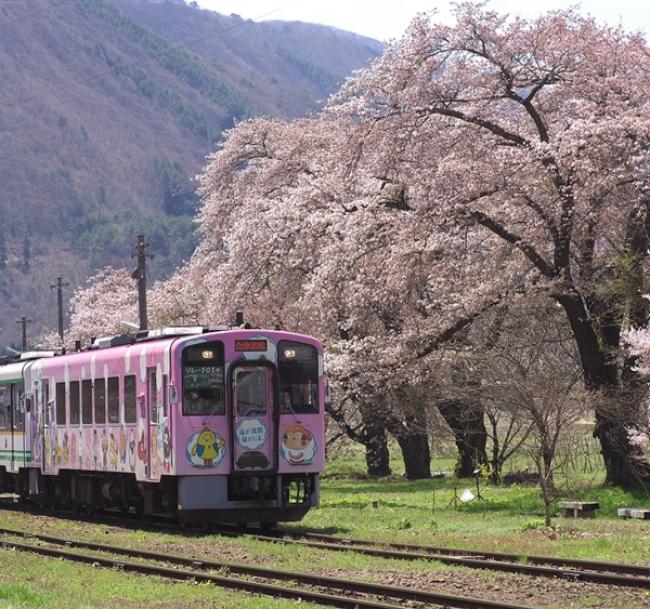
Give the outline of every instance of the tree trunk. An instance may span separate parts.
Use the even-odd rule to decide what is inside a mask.
[[[606,484],[613,484],[628,489],[640,486],[641,482],[648,479],[649,473],[649,468],[642,451],[638,446],[631,444],[625,423],[622,418],[616,418],[616,412],[610,413],[599,409],[596,413],[596,426],[594,434],[599,440],[607,474]]]
[[[625,391],[621,390],[615,358],[607,356],[602,345],[609,351],[618,346],[611,343],[618,340],[618,333],[611,323],[603,324],[602,335],[599,340],[594,323],[580,294],[569,294],[556,297],[565,310],[579,351],[586,387],[594,392],[596,423],[594,435],[599,439],[606,472],[606,483],[627,488],[636,486],[650,475],[650,470],[641,450],[630,442],[627,430],[636,420],[638,415],[639,403],[633,400],[625,399]]]
[[[372,476],[383,477],[391,474],[389,459],[389,453],[386,430],[381,423],[375,419],[364,421],[361,440],[365,447],[366,451],[366,457],[367,475]]]
[[[401,449],[405,468],[406,477],[411,480],[427,478],[431,478],[430,462],[431,458],[427,434],[403,433],[396,438]]]
[[[449,401],[439,406],[439,411],[454,435],[455,443],[458,450],[459,458],[456,472],[458,477],[472,477],[476,468],[488,461],[486,450],[487,432],[484,423],[484,414],[480,403],[475,403],[456,401]]]

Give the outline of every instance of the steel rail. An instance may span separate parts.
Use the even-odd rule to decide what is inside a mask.
[[[341,537],[310,531],[294,531],[286,529],[276,529],[271,532],[278,535],[285,535],[297,538],[315,539],[327,542],[374,547],[380,547],[393,548],[401,550],[476,558],[483,558],[501,561],[520,561],[524,558],[527,564],[535,564],[577,568],[593,571],[635,575],[650,578],[650,566],[579,559],[575,559],[553,556],[520,554],[455,548],[398,542]]]
[[[418,602],[462,609],[534,609],[529,606],[419,590],[398,586],[394,586],[287,571],[221,561],[198,560],[189,557],[156,553],[144,550],[118,547],[104,544],[33,534],[28,532],[1,528],[0,533],[36,540],[51,544],[75,547],[177,565],[194,567],[191,570],[145,565],[85,554],[79,554],[64,550],[31,545],[10,540],[0,540],[0,546],[90,564],[176,579],[203,581],[226,587],[291,599],[314,602],[344,609],[398,609],[399,605],[355,597],[346,597],[300,588],[286,588],[278,585],[218,575],[207,574],[196,569],[228,570],[228,572],[274,580],[285,580],[329,589]]]
[[[556,557],[528,556],[454,548],[440,548],[433,546],[338,537],[316,532],[276,529],[267,534],[262,534],[251,528],[240,530],[232,527],[220,525],[215,532],[236,537],[247,536],[262,541],[281,544],[296,544],[321,549],[339,551],[351,551],[372,556],[405,560],[424,560],[475,568],[522,574],[537,577],[554,577],[575,581],[641,588],[650,588],[650,568],[642,566]],[[130,527],[149,527],[154,530],[162,527],[172,530],[190,531],[166,519],[156,522],[121,516],[116,514],[96,516],[66,515],[59,512],[58,516],[99,523],[115,522]],[[19,504],[11,504],[1,509],[20,510]],[[325,541],[305,541],[311,538]],[[403,548],[407,551],[389,548]],[[285,535],[293,539],[281,538]],[[492,560],[484,560],[485,555]],[[521,562],[525,557],[526,563]]]
[[[279,544],[296,544],[319,549],[355,552],[371,556],[407,560],[420,560],[433,561],[460,566],[536,576],[561,578],[576,581],[621,586],[650,589],[650,577],[588,570],[526,564],[519,562],[507,562],[503,560],[488,560],[460,555],[456,556],[426,552],[416,552],[386,549],[365,545],[356,545],[352,543],[339,543],[319,541],[310,541],[299,539],[286,539],[278,537],[253,533],[243,533],[260,541],[266,541]],[[234,535],[238,533],[228,533]]]

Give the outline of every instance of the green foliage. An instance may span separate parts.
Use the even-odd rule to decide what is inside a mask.
[[[612,271],[613,275],[611,281],[605,283],[607,291],[609,297],[617,301],[624,301],[628,298],[638,296],[643,286],[643,271],[641,261],[641,255],[635,252],[625,251],[618,255],[615,261]]]
[[[299,56],[279,46],[277,49],[278,54],[296,68],[298,72],[308,80],[318,87],[322,93],[327,93],[336,89],[339,83],[336,76],[324,68],[315,64],[311,61],[305,58]]]
[[[86,259],[92,269],[98,269],[108,265],[121,266],[126,264],[137,234],[144,234],[149,244],[149,252],[155,257],[148,265],[148,276],[153,279],[167,276],[185,260],[189,260],[197,244],[193,219],[187,216],[168,216],[161,213],[138,214],[133,212],[116,212],[104,209],[96,209],[86,215],[78,218],[74,222],[70,229],[75,236],[74,242],[76,251]]]
[[[396,529],[401,530],[409,529],[413,526],[411,522],[408,518],[404,517],[401,517],[395,526]]]
[[[193,216],[196,212],[199,205],[199,199],[195,192],[195,187],[188,178],[182,166],[177,162],[164,158],[157,158],[152,161],[153,172],[161,187],[162,206],[165,213],[176,216],[183,215]]]
[[[246,99],[241,95],[230,88],[213,73],[206,65],[186,51],[139,25],[119,11],[115,6],[102,0],[76,0],[79,7],[85,14],[92,14],[100,18],[140,47],[162,67],[169,71],[216,104],[226,110],[227,114],[235,119],[242,119],[250,116],[250,108]],[[116,60],[106,57],[107,65]],[[146,90],[150,85],[142,85]],[[135,78],[142,79],[141,75]]]
[[[546,525],[544,519],[539,518],[535,518],[527,521],[521,525],[521,530],[524,531],[535,530],[545,528]]]
[[[221,128],[213,128],[211,120],[190,103],[182,98],[176,91],[159,85],[150,78],[144,69],[136,66],[131,66],[120,58],[111,56],[99,42],[95,44],[95,53],[100,56],[113,71],[116,75],[131,79],[140,93],[152,101],[160,108],[175,117],[181,125],[204,141],[211,142],[217,140],[221,133]],[[231,126],[228,124],[221,127]]]

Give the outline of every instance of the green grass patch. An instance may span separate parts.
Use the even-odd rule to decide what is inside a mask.
[[[555,515],[551,529],[544,526],[542,500],[535,486],[495,486],[481,480],[481,492],[485,500],[463,504],[454,502],[454,485],[458,495],[467,488],[476,493],[475,480],[434,479],[409,482],[399,475],[399,463],[395,463],[396,474],[386,479],[367,478],[359,455],[349,454],[331,464],[322,482],[322,505],[312,510],[302,522],[287,526],[318,530],[346,536],[514,553],[524,565],[531,555],[544,554],[579,558],[648,564],[650,560],[650,522],[619,519],[615,509],[625,506],[648,507],[650,503],[644,494],[602,487],[602,478],[593,481],[584,476],[572,481],[570,498],[599,501],[601,508],[595,519],[568,519]],[[85,524],[62,518],[0,511],[0,524],[7,527],[126,546],[219,561],[245,562],[297,571],[321,571],[354,579],[376,579],[407,581],[412,577],[428,579],[434,571],[441,580],[461,572],[487,584],[503,587],[508,575],[465,570],[435,562],[390,560],[347,552],[334,552],[305,547],[266,543],[247,538],[232,538],[214,534],[121,529],[115,526]],[[211,586],[178,583],[1,550],[0,555],[4,567],[0,574],[0,608],[47,607],[97,608],[128,607],[201,607],[258,609],[298,607],[302,605],[220,590]],[[628,607],[624,599],[585,596],[576,607],[603,606]],[[451,460],[439,459],[432,469],[450,471]]]

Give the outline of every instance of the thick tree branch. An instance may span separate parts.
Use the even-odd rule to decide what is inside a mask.
[[[557,276],[557,271],[547,263],[541,255],[537,253],[535,249],[527,243],[519,236],[511,232],[494,219],[480,211],[474,211],[469,214],[475,219],[478,223],[487,228],[506,241],[516,246],[535,266],[545,277],[550,278]]]
[[[447,107],[427,106],[428,107],[416,109],[416,112],[420,115],[432,114],[445,116],[458,119],[463,122],[476,125],[510,142],[519,146],[526,147],[531,144],[526,139],[519,135],[511,132],[494,122],[479,117],[466,115],[465,113]]]

